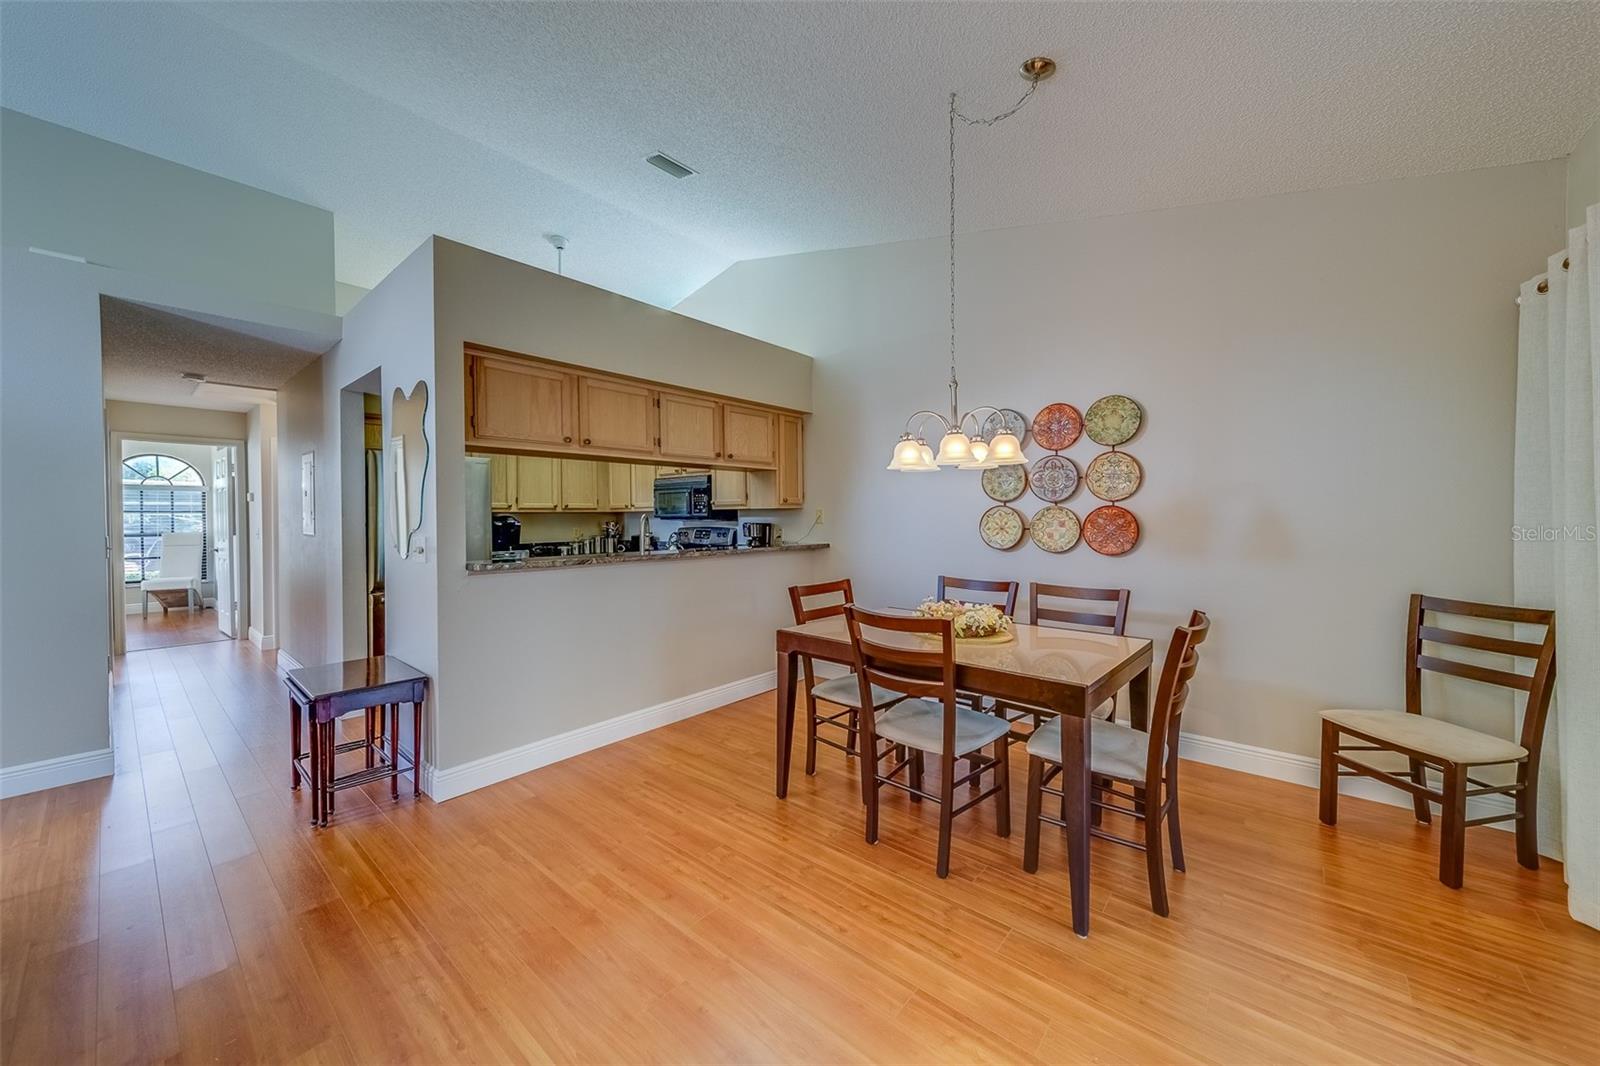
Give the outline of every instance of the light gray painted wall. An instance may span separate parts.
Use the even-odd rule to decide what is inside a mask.
[[[786,614],[786,586],[809,580],[824,552],[515,575],[473,575],[465,573],[463,344],[469,341],[806,410],[811,408],[811,360],[803,355],[750,339],[538,269],[436,238],[437,393],[439,620],[441,691],[438,766],[451,767],[773,668],[772,631]]]
[[[1586,208],[1600,202],[1600,118],[1596,119],[1567,160],[1566,185],[1566,226],[1570,229],[1584,225]]]
[[[0,319],[0,766],[103,750],[108,745],[107,682],[109,575],[105,560],[106,492],[84,490],[106,485],[106,429],[101,392],[100,297],[105,295],[295,330],[333,342],[340,322],[331,315],[261,304],[239,294],[166,278],[154,278],[42,257],[10,246],[3,249]],[[55,521],[41,524],[35,519],[39,500],[49,501]],[[38,440],[53,441],[49,463],[38,462]]]
[[[827,510],[832,572],[850,576],[864,604],[905,603],[931,593],[938,572],[1132,588],[1132,632],[1164,639],[1192,607],[1207,608],[1214,620],[1184,728],[1195,733],[1293,753],[1316,753],[1318,711],[1329,706],[1400,706],[1405,600],[1413,590],[1507,603],[1511,592],[1510,516],[1518,287],[1562,241],[1564,162],[1558,161],[960,237],[961,399],[1035,412],[1048,401],[1086,405],[1105,393],[1128,393],[1145,407],[1146,428],[1125,448],[1144,465],[1145,484],[1127,504],[1144,525],[1142,544],[1125,558],[1101,558],[1082,545],[1059,557],[1028,546],[1003,554],[982,546],[975,527],[987,501],[973,472],[899,476],[883,468],[908,413],[945,404],[946,250],[938,240],[801,255],[739,264],[682,303],[678,309],[812,353],[816,361],[808,494]],[[1451,712],[1469,723],[1510,731],[1509,705],[1475,698],[1466,682]],[[1101,450],[1085,439],[1066,452],[1081,466]],[[1082,487],[1067,505],[1082,515],[1096,502]]]
[[[35,246],[86,257],[90,262],[133,273],[192,282],[236,292],[258,302],[332,313],[334,309],[332,213],[8,110],[0,110],[0,238],[6,245]]]
[[[434,374],[433,311],[433,241],[423,244],[353,308],[344,321],[341,342],[291,380],[279,394],[279,598],[280,646],[296,661],[308,665],[364,655],[363,637],[345,631],[343,544],[345,524],[365,521],[361,509],[343,513],[341,390],[377,371],[386,425],[391,423],[391,393],[398,384],[409,393],[419,379],[431,383]],[[425,479],[422,538],[427,550],[402,562],[390,541],[386,543],[387,651],[439,679],[437,579],[434,555],[436,471],[430,469]],[[315,451],[317,516],[315,536],[303,535],[300,499],[301,454]],[[431,408],[426,422],[429,438],[435,435],[435,412]],[[357,433],[347,445],[359,451],[364,445]]]

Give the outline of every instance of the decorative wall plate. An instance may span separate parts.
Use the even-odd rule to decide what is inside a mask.
[[[1109,451],[1100,454],[1091,461],[1085,471],[1085,481],[1090,491],[1101,499],[1112,502],[1126,499],[1137,490],[1142,480],[1142,471],[1138,461],[1126,452]]]
[[[1142,422],[1142,412],[1136,401],[1124,395],[1108,395],[1097,400],[1090,406],[1084,418],[1085,431],[1091,440],[1104,446],[1115,446],[1126,442],[1136,434]]]
[[[1082,525],[1083,538],[1090,548],[1101,554],[1111,556],[1121,555],[1132,549],[1138,541],[1140,533],[1139,523],[1131,511],[1111,503],[1093,510],[1084,519]]]
[[[1080,537],[1080,520],[1071,510],[1054,505],[1047,505],[1034,514],[1029,525],[1029,533],[1033,543],[1047,552],[1058,553],[1067,551],[1077,543]]]
[[[1013,409],[1001,409],[998,414],[990,414],[983,424],[981,430],[984,437],[991,441],[1002,431],[1011,433],[1021,443],[1025,443],[1028,430],[1028,423],[1024,415]]]
[[[1023,495],[1027,488],[1028,481],[1026,468],[1021,465],[1009,465],[984,470],[980,479],[984,492],[991,498],[1004,504],[1017,499]]]
[[[1036,460],[1030,469],[1029,480],[1034,494],[1041,499],[1051,503],[1060,502],[1070,497],[1078,486],[1079,476],[1076,465],[1067,456],[1049,455]]]
[[[1035,417],[1032,426],[1033,440],[1042,447],[1054,451],[1065,449],[1077,440],[1083,429],[1083,417],[1073,405],[1065,403],[1053,403],[1041,409]]]
[[[1022,538],[1024,531],[1024,518],[1022,513],[1011,507],[1002,504],[990,508],[984,512],[980,519],[980,534],[987,545],[998,550],[1006,550],[1016,546]]]

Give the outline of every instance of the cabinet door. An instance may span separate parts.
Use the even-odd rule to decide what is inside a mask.
[[[659,469],[652,465],[633,464],[631,468],[631,481],[630,510],[654,511],[654,482]]]
[[[630,509],[632,497],[631,464],[621,463],[600,463],[598,474],[600,493],[600,509],[606,511],[625,511]]]
[[[774,412],[733,404],[723,404],[723,449],[725,458],[745,467],[770,467],[776,464],[776,427],[777,417]]]
[[[546,457],[530,457],[520,456],[515,459],[514,488],[515,509],[521,511],[544,510],[555,510],[559,504],[557,460]]]
[[[490,510],[510,510],[514,503],[515,461],[512,457],[501,455],[494,455],[490,457]]]
[[[579,443],[583,447],[614,453],[654,454],[654,394],[648,387],[630,382],[584,376],[578,380],[578,401]]]
[[[569,511],[595,511],[599,509],[599,491],[598,464],[591,460],[560,459],[559,483],[560,510]]]
[[[747,473],[741,470],[724,470],[718,469],[711,472],[712,500],[712,507],[720,509],[740,508],[749,506],[749,495]]]
[[[564,445],[572,443],[572,414],[574,402],[574,377],[570,374],[520,360],[487,356],[472,356],[473,386],[469,430],[474,439],[519,444]]]
[[[804,503],[804,480],[803,421],[798,415],[782,414],[778,420],[778,492],[780,504],[784,506],[797,507]]]
[[[662,391],[658,394],[659,452],[664,458],[693,461],[707,462],[721,459],[720,424],[720,404],[712,400],[696,396]]]

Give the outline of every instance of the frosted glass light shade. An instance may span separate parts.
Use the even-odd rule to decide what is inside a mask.
[[[1020,441],[1012,434],[1003,432],[997,435],[989,446],[989,458],[993,460],[994,465],[1017,465],[1027,462]]]
[[[980,437],[974,437],[970,443],[971,458],[966,462],[960,463],[957,468],[963,470],[983,470],[993,468],[999,465],[993,458],[990,445]]]
[[[904,436],[895,446],[892,460],[887,469],[897,471],[917,472],[936,469],[931,451],[924,442]]]
[[[939,451],[935,461],[939,466],[949,466],[971,461],[972,457],[971,443],[968,437],[958,430],[952,430],[941,438]]]

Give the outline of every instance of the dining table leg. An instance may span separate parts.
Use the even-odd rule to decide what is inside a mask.
[[[1130,710],[1130,720],[1133,728],[1140,731],[1147,731],[1150,705],[1150,668],[1148,665],[1129,682]]]
[[[1090,747],[1089,739],[1090,716],[1086,714],[1064,714],[1060,717],[1062,741],[1062,770],[1060,777],[1067,834],[1067,845],[1073,928],[1078,937],[1087,937],[1089,928],[1091,780],[1089,757]]]
[[[793,742],[798,657],[796,653],[780,651],[777,656],[776,727],[776,796],[786,799]]]

